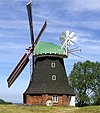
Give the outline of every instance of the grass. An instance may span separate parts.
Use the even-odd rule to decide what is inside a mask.
[[[57,107],[52,106],[54,107],[39,106],[24,106],[20,105],[22,106],[18,105],[0,105],[0,113],[100,113],[100,106],[95,106],[81,107],[59,107],[61,106]]]

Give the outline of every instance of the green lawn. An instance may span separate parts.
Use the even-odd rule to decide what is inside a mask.
[[[95,106],[83,107],[79,108],[81,107],[59,107],[61,106],[57,107],[53,107],[39,106],[27,106],[13,105],[0,105],[0,113],[100,113],[100,106]]]

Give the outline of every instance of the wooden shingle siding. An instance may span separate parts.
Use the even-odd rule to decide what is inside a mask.
[[[31,104],[45,105],[46,101],[51,98],[52,98],[53,95],[57,95],[59,96],[58,101],[59,99],[59,103],[56,105],[68,105],[69,101],[69,96],[74,95],[73,91],[72,90],[69,85],[65,69],[64,65],[63,58],[57,57],[50,57],[46,56],[48,57],[40,57],[36,58],[35,66],[35,70],[33,75],[32,73],[32,78],[30,82],[29,86],[25,92],[24,95],[25,96],[24,99],[24,103]],[[56,65],[55,68],[52,68],[51,65],[52,62],[55,62]],[[52,75],[55,75],[56,76],[56,80],[52,80]]]

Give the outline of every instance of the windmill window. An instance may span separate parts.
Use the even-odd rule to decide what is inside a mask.
[[[52,75],[52,80],[55,81],[56,79],[56,75]]]
[[[59,96],[55,95],[52,97],[53,103],[58,103],[58,97]]]
[[[51,65],[52,68],[55,68],[55,62],[52,62]]]

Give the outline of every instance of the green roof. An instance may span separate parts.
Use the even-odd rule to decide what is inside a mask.
[[[61,46],[55,44],[50,42],[40,42],[35,46],[34,50],[34,54],[35,56],[42,55],[59,55],[65,57],[66,57],[66,53],[65,55],[64,50],[65,49],[61,48]]]

